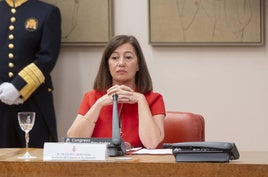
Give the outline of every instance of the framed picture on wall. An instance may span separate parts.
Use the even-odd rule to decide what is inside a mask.
[[[264,0],[222,0],[218,1],[212,0],[149,0],[149,41],[151,45],[255,45],[264,45]]]
[[[112,4],[112,0],[41,0],[47,2],[56,6],[60,9],[62,17],[62,45],[67,45],[65,46],[71,45],[88,46],[92,45],[93,46],[101,46],[106,44],[109,40],[113,34],[113,28],[112,13],[113,9]]]

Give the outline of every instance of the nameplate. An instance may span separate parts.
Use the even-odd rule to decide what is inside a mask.
[[[106,160],[108,155],[107,150],[107,144],[103,143],[69,143],[57,142],[59,143],[46,142],[44,145],[43,160],[48,161],[58,160],[63,161],[93,161]]]

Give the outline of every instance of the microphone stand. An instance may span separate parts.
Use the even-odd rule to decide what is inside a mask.
[[[117,98],[118,100],[118,96],[119,95],[115,94],[111,97],[113,97],[113,107],[112,124],[112,139],[109,145],[108,144],[109,156],[121,156],[126,154],[126,150],[124,142],[121,138],[120,135],[119,119],[118,112],[118,103]]]

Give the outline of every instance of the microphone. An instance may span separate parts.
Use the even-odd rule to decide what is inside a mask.
[[[112,123],[112,138],[110,144],[108,145],[109,153],[110,156],[121,156],[126,154],[126,148],[123,140],[121,139],[120,134],[119,120],[118,109],[118,96],[119,95],[116,94],[112,95],[113,99],[113,106]]]
[[[112,95],[113,99],[113,106],[112,123],[112,143],[115,145],[120,145],[121,141],[120,134],[119,119],[118,110],[118,95],[116,94],[114,94]]]

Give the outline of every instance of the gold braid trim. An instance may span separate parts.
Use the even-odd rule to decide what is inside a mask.
[[[45,80],[45,78],[43,74],[39,68],[33,63],[31,63],[31,64],[27,66],[22,70],[20,71],[18,75],[27,83],[20,91],[21,96],[22,94],[23,100],[27,100],[30,96]]]

